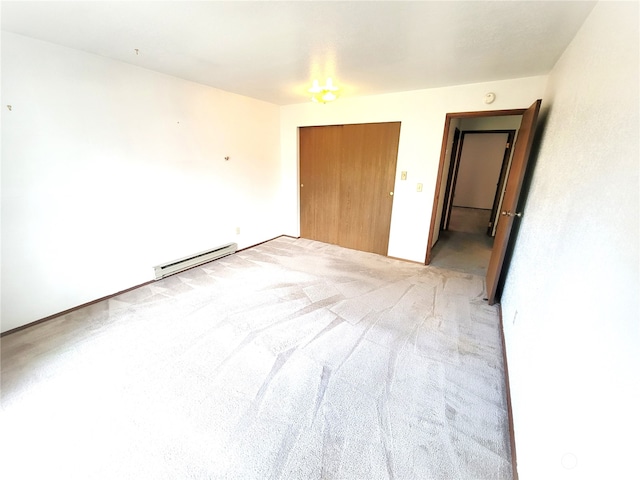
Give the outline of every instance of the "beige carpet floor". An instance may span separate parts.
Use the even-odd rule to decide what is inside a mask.
[[[1,338],[2,408],[0,419],[0,478],[16,479],[511,479],[510,450],[499,323],[496,308],[485,304],[483,277],[409,263],[307,240],[283,237]]]

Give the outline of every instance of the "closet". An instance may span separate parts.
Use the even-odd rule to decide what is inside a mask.
[[[300,166],[300,219],[301,237],[383,255],[387,254],[400,128],[400,122],[304,127],[299,128]]]

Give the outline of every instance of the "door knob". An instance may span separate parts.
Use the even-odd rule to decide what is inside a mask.
[[[502,211],[501,214],[503,216],[511,217],[515,216],[518,217],[522,217],[522,212],[513,213],[510,211]]]
[[[392,191],[388,194],[391,196],[393,196],[394,192]]]

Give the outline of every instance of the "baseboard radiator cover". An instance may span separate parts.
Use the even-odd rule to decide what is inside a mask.
[[[208,262],[233,254],[237,251],[237,243],[230,243],[192,255],[165,263],[154,267],[155,279],[158,280],[168,276]]]

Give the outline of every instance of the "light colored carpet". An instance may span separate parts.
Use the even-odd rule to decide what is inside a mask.
[[[283,237],[2,338],[2,394],[0,477],[10,479],[511,479],[510,451],[501,347],[497,311],[482,301],[484,286],[481,277],[427,267],[311,241]]]

